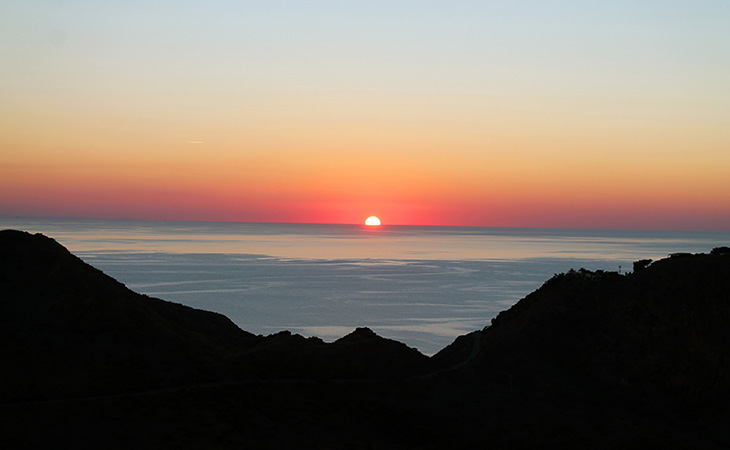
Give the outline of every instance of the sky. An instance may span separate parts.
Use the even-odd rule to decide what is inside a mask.
[[[730,229],[730,1],[713,1],[400,1],[138,1],[6,0],[0,4],[0,216],[125,218],[172,220],[335,223],[359,223],[377,214],[385,224],[712,230]]]

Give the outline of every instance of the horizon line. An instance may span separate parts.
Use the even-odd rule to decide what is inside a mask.
[[[277,225],[320,225],[343,226],[365,226],[364,222],[360,223],[305,222],[250,221],[228,220],[157,219],[125,217],[127,218],[112,217],[55,216],[31,216],[0,214],[0,219],[33,220],[45,220],[114,221],[147,222],[192,223],[215,223]],[[481,228],[504,229],[530,229],[553,230],[599,230],[632,231],[679,232],[703,232],[730,233],[730,230],[706,229],[682,229],[660,228],[612,228],[565,226],[561,227],[551,226],[534,226],[518,225],[514,226],[500,225],[445,225],[423,224],[403,224],[383,223],[379,226],[367,228],[374,229],[388,227],[418,227],[441,228]]]

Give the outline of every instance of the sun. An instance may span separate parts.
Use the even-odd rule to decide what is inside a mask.
[[[379,218],[375,216],[371,216],[367,218],[365,222],[365,225],[370,226],[380,226],[381,224],[381,222]]]

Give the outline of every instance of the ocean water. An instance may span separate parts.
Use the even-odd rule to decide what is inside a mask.
[[[223,313],[243,329],[258,334],[271,334],[285,329],[307,336],[319,336],[329,342],[365,325],[385,337],[396,339],[431,355],[461,335],[485,327],[498,312],[508,308],[557,273],[580,268],[622,271],[631,270],[632,262],[644,258],[658,259],[677,252],[708,252],[714,247],[730,244],[729,232],[699,232],[457,227],[384,226],[379,228],[349,225],[174,222],[0,218],[0,227],[43,233],[60,242],[79,257],[138,292],[201,309]]]

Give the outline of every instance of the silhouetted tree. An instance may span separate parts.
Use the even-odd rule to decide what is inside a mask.
[[[645,269],[646,267],[652,263],[652,259],[644,259],[636,261],[633,264],[633,270],[634,272],[638,272]]]

